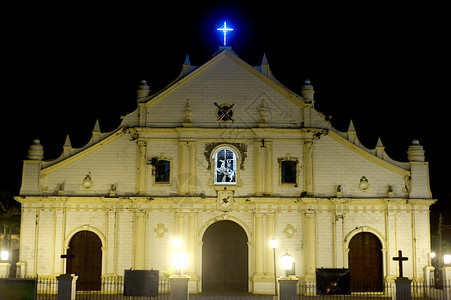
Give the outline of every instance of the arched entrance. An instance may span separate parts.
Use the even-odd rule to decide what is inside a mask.
[[[368,232],[362,232],[355,235],[351,240],[349,244],[349,252],[348,256],[350,273],[350,287],[352,292],[379,292],[383,291],[383,267],[382,248],[381,243],[376,235]]]
[[[237,291],[248,292],[248,241],[247,236],[243,228],[235,222],[226,220],[219,221],[211,225],[205,232],[203,236],[202,257],[202,291]]]
[[[101,251],[102,244],[100,238],[93,232],[85,230],[77,233],[71,238],[69,245],[66,269],[66,274],[74,274],[78,276],[77,283],[77,290],[100,290],[102,261],[102,249]]]

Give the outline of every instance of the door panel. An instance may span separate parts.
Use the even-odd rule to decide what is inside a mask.
[[[351,291],[355,292],[359,291],[368,292],[375,292],[382,291],[383,276],[382,271],[382,257],[381,244],[378,238],[373,234],[366,232],[357,234],[353,237],[349,245],[349,262]]]
[[[243,229],[237,224],[231,221],[220,221],[210,226],[205,233],[203,238],[202,261],[202,291],[239,291],[248,292],[248,255],[247,236]]]
[[[81,231],[74,235],[71,240],[69,245],[67,262],[66,273],[70,274],[74,274],[78,276],[77,283],[77,290],[100,290],[102,260],[101,241],[97,235],[90,231]]]

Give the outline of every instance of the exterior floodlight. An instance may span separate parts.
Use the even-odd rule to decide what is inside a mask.
[[[174,254],[173,259],[173,263],[174,267],[177,271],[178,275],[180,275],[180,270],[184,269],[186,268],[188,259],[186,253],[181,252],[179,253]]]
[[[173,248],[177,248],[175,249],[181,248],[182,244],[182,242],[181,238],[177,237],[172,240],[172,244]]]
[[[444,265],[445,264],[450,264],[451,262],[451,255],[447,254],[443,256]]]
[[[435,252],[431,252],[430,255],[430,256],[432,259],[435,258],[436,254]]]
[[[292,269],[293,265],[293,257],[287,252],[281,257],[280,261],[282,269],[285,270],[286,275],[288,278],[288,272]]]
[[[9,252],[6,250],[2,250],[0,253],[0,259],[4,261],[7,261],[9,258]]]
[[[270,246],[272,249],[276,249],[278,244],[277,241],[277,239],[276,238],[272,238],[270,241]]]

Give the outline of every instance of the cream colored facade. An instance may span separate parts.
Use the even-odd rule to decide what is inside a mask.
[[[295,274],[303,281],[315,281],[315,268],[348,268],[349,243],[357,233],[372,232],[382,244],[382,271],[384,280],[391,280],[398,274],[397,265],[392,259],[400,248],[409,259],[404,266],[404,274],[418,281],[423,280],[424,271],[430,264],[429,206],[434,203],[430,192],[428,166],[421,145],[415,140],[408,150],[408,162],[397,162],[388,157],[381,142],[373,149],[367,149],[359,141],[351,121],[348,132],[338,132],[314,106],[314,89],[308,80],[303,86],[301,95],[297,95],[280,84],[272,74],[265,57],[261,66],[253,67],[239,58],[227,46],[202,66],[194,67],[186,60],[180,76],[164,90],[151,96],[145,82],[138,88],[137,110],[124,117],[119,129],[103,134],[96,123],[90,142],[84,148],[74,149],[67,138],[60,158],[43,162],[43,150],[38,140],[32,145],[24,165],[21,192],[16,198],[22,205],[21,237],[19,271],[21,275],[54,275],[66,272],[65,260],[59,257],[67,252],[71,238],[81,230],[93,231],[102,241],[102,277],[122,275],[125,268],[168,270],[171,266],[171,240],[176,236],[181,237],[189,260],[185,273],[190,275],[190,292],[202,291],[202,238],[209,225],[222,220],[231,220],[242,227],[248,238],[248,288],[253,293],[273,293],[274,281],[272,252],[268,240],[275,236],[279,243],[277,258],[287,251],[292,255],[296,264]],[[156,162],[165,161],[169,176],[159,182]],[[219,155],[222,149],[235,154],[234,160],[225,158],[221,169]],[[277,275],[284,274],[277,263]],[[235,163],[230,169],[224,162]],[[294,177],[284,177],[289,170]],[[229,174],[220,178],[221,170]],[[287,161],[295,168],[288,170]]]

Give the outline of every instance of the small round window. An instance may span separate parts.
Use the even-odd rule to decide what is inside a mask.
[[[230,105],[226,104],[223,104],[219,105],[216,103],[214,104],[218,107],[217,113],[218,121],[228,122],[229,121],[234,121],[233,118],[234,113],[233,110],[232,110],[235,104]]]

